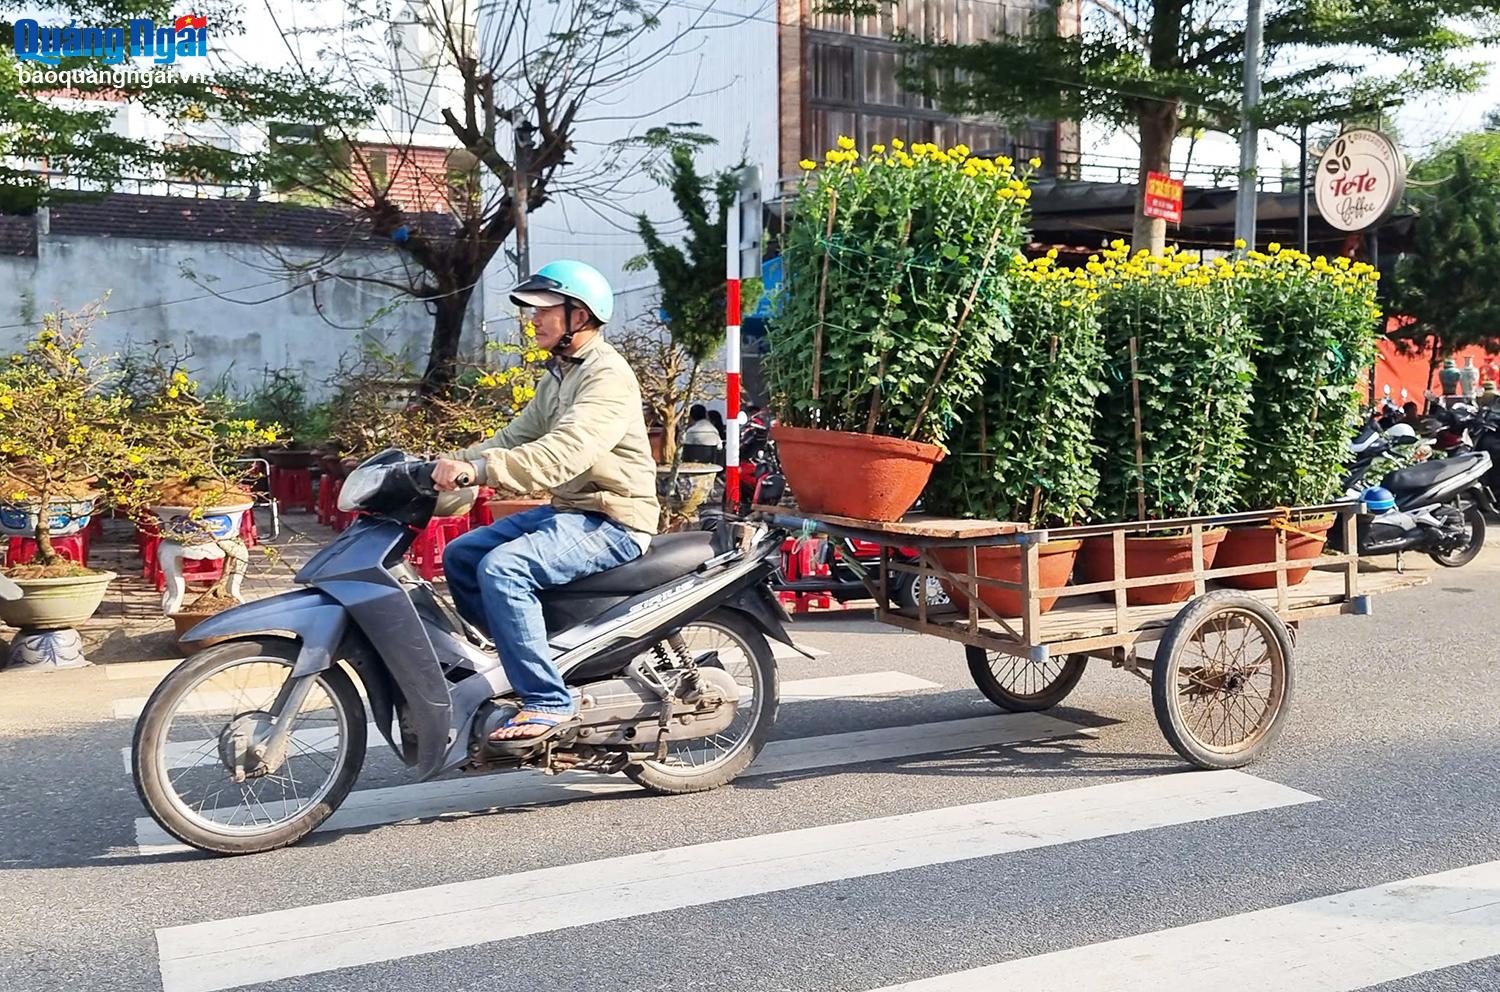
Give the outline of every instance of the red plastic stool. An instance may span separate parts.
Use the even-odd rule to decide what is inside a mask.
[[[244,512],[241,521],[240,536],[247,549],[256,547],[258,543],[258,530],[254,515],[253,507]]]
[[[799,550],[795,539],[786,539],[781,550],[783,579],[788,583],[832,575],[828,565],[818,560],[823,545],[821,541],[805,541]],[[826,593],[780,591],[777,597],[795,613],[807,613],[811,608],[831,609],[833,604],[832,596]]]
[[[469,518],[465,516],[436,518],[419,534],[408,553],[408,558],[426,581],[431,581],[442,574],[442,555],[447,543],[469,530]]]
[[[493,510],[489,505],[489,501],[495,498],[495,491],[487,487],[483,487],[478,490],[478,497],[469,514],[470,529],[477,529],[488,526],[494,522]]]
[[[222,579],[225,559],[192,559],[184,558],[182,561],[184,584],[195,584],[210,585]],[[159,592],[166,589],[165,575],[158,567],[154,571],[154,585]]]
[[[337,504],[339,493],[342,487],[342,481],[324,473],[319,483],[318,490],[318,522],[328,526],[334,525],[335,519],[339,512]]]
[[[53,548],[60,557],[86,567],[88,563],[89,549],[89,541],[86,531],[76,534],[52,539]],[[6,553],[6,563],[11,566],[34,561],[38,546],[33,538],[11,537],[8,542]]]
[[[157,549],[160,542],[160,536],[157,517],[149,513],[144,513],[137,521],[135,534],[138,551],[142,559],[142,577],[148,581],[155,581],[158,572]]]
[[[300,507],[308,512],[313,512],[315,507],[311,468],[284,469],[272,466],[270,473],[270,488],[272,497],[286,508]]]

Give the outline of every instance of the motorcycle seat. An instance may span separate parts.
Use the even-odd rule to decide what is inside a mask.
[[[599,596],[612,595],[623,596],[641,593],[688,574],[715,555],[712,533],[707,531],[689,531],[654,536],[645,553],[631,562],[605,570],[567,584],[542,591],[543,596],[554,594]]]
[[[1383,485],[1400,499],[1402,494],[1415,495],[1443,482],[1473,470],[1475,463],[1474,456],[1463,455],[1455,457],[1432,460],[1396,470],[1385,478]]]

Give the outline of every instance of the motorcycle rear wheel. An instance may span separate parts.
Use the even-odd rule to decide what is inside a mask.
[[[1431,552],[1430,557],[1440,565],[1452,568],[1460,567],[1469,563],[1478,555],[1484,544],[1486,525],[1486,521],[1482,510],[1477,504],[1465,502],[1459,508],[1464,518],[1464,523],[1469,532],[1470,538],[1465,546],[1450,552]]]
[[[131,761],[137,791],[153,819],[170,835],[200,850],[229,855],[259,853],[294,844],[324,822],[347,797],[363,765],[367,730],[364,705],[349,675],[336,665],[306,678],[315,680],[294,722],[287,758],[274,772],[235,783],[222,755],[226,730],[239,720],[275,719],[271,707],[292,671],[298,652],[297,643],[277,638],[228,641],[196,653],[171,672],[152,693],[136,726]],[[209,684],[224,687],[197,699],[195,692]],[[240,796],[241,802],[230,806],[220,802],[224,794]],[[202,781],[203,798],[194,804],[194,783]],[[315,777],[299,782],[298,769],[310,769]],[[176,725],[179,714],[194,717],[185,728]]]
[[[696,656],[706,648],[721,653],[720,664],[742,687],[740,709],[748,709],[748,719],[742,724],[738,712],[735,723],[723,733],[696,739],[687,739],[671,745],[666,762],[648,760],[626,765],[624,774],[645,789],[661,794],[684,794],[714,789],[729,783],[753,762],[773,730],[779,699],[779,683],[775,659],[764,633],[747,617],[733,610],[719,609],[682,628],[681,635]],[[727,647],[736,657],[721,657]],[[746,689],[752,693],[748,701],[743,697]]]

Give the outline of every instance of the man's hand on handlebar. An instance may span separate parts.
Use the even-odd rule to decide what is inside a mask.
[[[438,458],[434,464],[433,473],[433,487],[441,492],[449,492],[472,485],[474,476],[474,465],[466,461],[444,458]]]

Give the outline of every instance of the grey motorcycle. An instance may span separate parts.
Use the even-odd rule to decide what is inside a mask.
[[[520,707],[493,649],[405,560],[404,555],[440,506],[429,463],[389,450],[363,463],[341,487],[340,508],[362,515],[297,573],[300,589],[233,608],[194,627],[183,639],[198,648],[151,695],[134,730],[133,767],[137,791],[152,817],[171,835],[202,850],[224,854],[258,853],[295,843],[326,820],[348,796],[364,761],[369,726],[373,726],[420,781],[454,770],[485,771],[520,767],[622,773],[650,791],[684,794],[725,785],[751,764],[772,729],[778,703],[778,676],[768,637],[792,645],[783,623],[788,619],[768,585],[784,534],[738,522],[715,531],[659,535],[636,561],[542,593],[553,657],[576,698],[582,724],[519,755],[492,749],[488,735]]]

